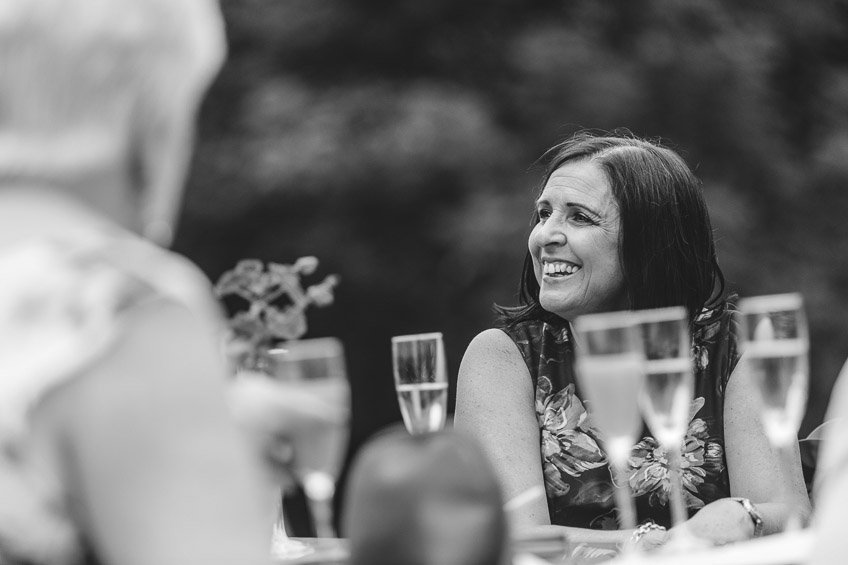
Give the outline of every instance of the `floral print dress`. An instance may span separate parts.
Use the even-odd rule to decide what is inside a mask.
[[[619,529],[611,473],[602,445],[603,434],[593,425],[591,405],[581,399],[581,393],[574,375],[574,353],[568,322],[556,325],[539,321],[527,321],[503,329],[517,345],[529,369],[535,387],[535,410],[541,434],[541,456],[551,524],[598,529]],[[695,385],[682,462],[683,486],[690,515],[710,502],[730,495],[729,483],[724,448],[723,417],[724,389],[738,358],[736,342],[729,315],[725,313],[707,321],[706,314],[699,319],[694,336]],[[629,485],[635,497],[639,522],[650,520],[670,528],[668,462],[666,454],[644,424],[641,439],[633,448],[629,462]]]

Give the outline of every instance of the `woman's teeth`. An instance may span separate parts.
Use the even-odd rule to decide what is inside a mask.
[[[563,262],[554,262],[550,263],[546,262],[543,265],[543,274],[547,276],[561,276],[573,274],[581,268],[576,265]]]

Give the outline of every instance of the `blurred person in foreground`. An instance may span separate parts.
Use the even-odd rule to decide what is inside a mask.
[[[810,563],[814,565],[827,565],[844,562],[848,547],[848,540],[845,535],[845,514],[848,507],[848,361],[843,366],[832,390],[828,407],[824,419],[826,426],[822,440],[815,472],[813,496],[815,503],[813,522],[815,537]]]
[[[683,456],[683,482],[690,519],[680,527],[715,544],[722,544],[780,530],[788,505],[776,499],[773,473],[779,466],[759,423],[756,391],[737,365],[736,337],[731,324],[732,307],[716,257],[710,220],[698,180],[676,152],[626,133],[603,136],[582,132],[548,151],[549,161],[536,205],[520,289],[521,307],[499,308],[500,327],[482,332],[469,345],[459,371],[455,426],[478,437],[495,463],[507,501],[534,490],[545,493],[511,512],[511,523],[517,529],[548,525],[563,526],[572,541],[658,546],[670,539],[669,487],[665,454],[646,427],[629,460],[629,484],[636,498],[638,520],[662,526],[637,533],[618,529],[609,465],[598,430],[592,425],[591,407],[583,404],[574,375],[570,320],[582,314],[684,305],[690,314],[695,365],[695,386]],[[797,503],[807,513],[809,509],[800,464],[791,470]],[[746,498],[753,506],[730,497]]]
[[[359,453],[353,463],[343,519],[350,542],[350,565],[505,565],[511,561],[502,497],[496,475],[483,450],[474,439],[452,430],[411,436],[403,427],[388,429],[370,440]]]
[[[193,266],[150,242],[167,243],[173,228],[190,154],[196,108],[225,56],[223,23],[216,3],[210,0],[4,0],[0,5],[0,563],[37,565],[81,563],[125,564],[266,564],[271,530],[265,478],[255,455],[232,422],[225,392],[226,374],[220,350],[221,316],[205,278]]]

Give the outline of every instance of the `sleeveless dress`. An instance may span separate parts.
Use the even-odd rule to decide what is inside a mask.
[[[51,392],[71,380],[82,377],[115,344],[135,309],[160,302],[177,302],[191,309],[214,332],[219,330],[220,311],[211,296],[205,277],[186,261],[119,230],[95,230],[83,227],[77,232],[57,237],[35,237],[0,247],[0,565],[64,565],[95,562],[74,521],[70,493],[64,491],[60,471],[34,447],[33,419],[36,408]]]
[[[593,425],[590,404],[583,401],[580,389],[574,375],[574,351],[568,322],[556,325],[539,321],[527,321],[502,329],[515,342],[527,365],[534,385],[536,414],[541,434],[541,452],[547,501],[552,524],[593,529],[619,529],[610,468],[602,446],[602,433]],[[693,338],[693,356],[696,364],[694,398],[691,404],[682,463],[684,492],[690,516],[711,501],[730,496],[729,483],[724,448],[723,419],[724,389],[738,358],[736,342],[729,315],[723,315],[714,321],[697,329]],[[639,523],[650,520],[667,527],[671,526],[668,471],[666,454],[644,424],[641,439],[633,448],[628,464],[629,486],[635,498]]]

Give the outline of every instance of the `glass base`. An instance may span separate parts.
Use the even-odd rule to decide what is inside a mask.
[[[290,539],[285,531],[279,527],[275,527],[273,531],[271,546],[271,557],[277,559],[295,559],[309,554],[314,552],[314,548],[295,540]]]

